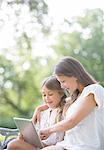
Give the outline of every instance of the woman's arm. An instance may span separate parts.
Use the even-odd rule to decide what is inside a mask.
[[[18,140],[23,140],[24,142],[24,138],[22,134],[20,132],[17,137]]]
[[[42,104],[44,105],[41,105],[36,108],[32,118],[32,121],[35,123],[39,121],[40,121],[40,115],[41,111],[43,111],[49,108],[48,107],[46,104]]]
[[[83,100],[78,109],[72,116],[62,121],[61,121],[58,123],[52,126],[51,127],[44,130],[41,130],[40,132],[40,136],[45,139],[46,138],[52,133],[59,131],[66,131],[74,127],[75,126],[82,120],[91,113],[92,110],[96,107],[96,103],[94,97],[94,96],[95,95],[91,94],[89,95]]]

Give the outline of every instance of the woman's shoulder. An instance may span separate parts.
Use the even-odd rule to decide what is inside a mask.
[[[101,84],[97,83],[93,84],[86,86],[90,88],[96,87],[99,88],[103,88],[103,86]]]
[[[100,108],[100,106],[104,107],[104,90],[103,86],[102,86],[99,84],[90,84],[92,85],[87,85],[89,86],[85,87],[82,93],[82,96],[85,97],[89,95],[89,94],[93,94],[96,102]]]
[[[100,91],[104,91],[104,87],[99,84],[95,83],[97,84],[92,84],[85,87],[83,91],[83,92],[92,91],[97,91],[95,92]]]

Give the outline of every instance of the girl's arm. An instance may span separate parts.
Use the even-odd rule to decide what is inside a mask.
[[[32,121],[35,123],[39,121],[40,123],[40,115],[41,111],[43,111],[49,108],[48,107],[46,104],[42,104],[44,105],[41,105],[36,108],[32,118]]]
[[[62,121],[61,121],[58,123],[52,126],[51,127],[44,130],[41,130],[40,133],[40,137],[44,138],[45,139],[52,133],[60,131],[66,131],[74,127],[82,120],[91,113],[92,110],[96,107],[96,103],[94,97],[94,95],[93,94],[89,94],[82,102],[79,107],[74,114],[70,117]]]

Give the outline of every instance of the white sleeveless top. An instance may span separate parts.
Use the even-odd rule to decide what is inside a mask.
[[[92,93],[94,94],[95,100],[98,106],[85,118],[73,128],[67,131],[66,131],[64,139],[62,142],[58,142],[57,144],[68,150],[104,150],[104,89],[101,85],[97,84],[93,84],[86,87],[85,87],[80,96],[68,109],[66,113],[66,118],[72,115],[77,109],[80,105],[81,101],[83,101],[85,97]]]
[[[48,109],[41,112],[41,116],[40,123],[39,121],[36,125],[37,131],[41,129],[44,129],[53,125],[56,123],[56,119],[58,112],[58,108],[51,110],[53,109],[48,108]],[[58,132],[51,134],[46,140],[42,140],[43,143],[47,145],[54,145],[58,142],[63,140],[64,136],[64,132]]]

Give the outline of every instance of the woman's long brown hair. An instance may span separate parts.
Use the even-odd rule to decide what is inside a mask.
[[[64,57],[64,59],[63,57],[55,67],[54,70],[54,74],[59,76],[64,75],[69,77],[73,77],[72,76],[77,78],[78,83],[82,84],[84,87],[88,86],[88,85],[96,83],[98,81],[95,81],[93,77],[87,72],[83,66],[79,61],[72,57]],[[71,96],[73,100],[73,101],[77,99],[78,94],[80,93],[79,89],[75,89],[77,90],[73,92]]]

